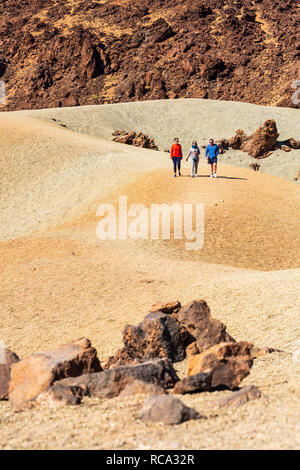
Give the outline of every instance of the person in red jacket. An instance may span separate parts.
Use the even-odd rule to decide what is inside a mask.
[[[178,169],[178,175],[181,176],[181,171],[180,173],[181,165],[181,161],[183,157],[182,154],[182,148],[180,144],[179,143],[179,139],[177,138],[174,139],[174,144],[172,145],[171,150],[170,158],[171,158],[173,162],[174,172],[174,177],[176,177],[177,167]]]

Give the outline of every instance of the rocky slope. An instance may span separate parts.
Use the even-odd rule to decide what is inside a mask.
[[[129,0],[125,2],[114,0],[89,1],[80,0],[0,0],[0,77],[5,82],[7,91],[7,105],[0,108],[9,110],[107,103],[126,101],[188,97],[193,97],[251,102],[259,104],[298,107],[292,101],[292,83],[300,77],[299,5],[297,0],[142,0]]]

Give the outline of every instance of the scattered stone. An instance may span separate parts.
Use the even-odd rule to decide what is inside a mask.
[[[232,393],[224,397],[222,397],[211,402],[210,406],[217,408],[228,407],[232,406],[239,407],[251,400],[260,398],[261,394],[260,390],[256,386],[252,385],[251,386],[245,387],[238,391]]]
[[[158,151],[159,150],[157,146],[156,146],[153,138],[149,138],[149,137],[141,133],[137,133],[133,131],[129,132],[120,130],[117,130],[113,132],[113,134],[114,138],[112,139],[116,142],[134,146],[139,147],[146,148]]]
[[[72,387],[64,387],[56,383],[53,386],[39,394],[36,399],[31,402],[32,407],[36,407],[38,406],[50,408],[54,408],[66,406],[73,406],[78,405],[82,402],[82,397],[86,395],[86,392],[83,388],[74,386]]]
[[[140,394],[155,395],[166,394],[166,393],[165,389],[164,389],[158,385],[144,382],[140,380],[134,380],[133,382],[129,383],[126,386],[121,392],[119,396],[123,397],[135,394]]]
[[[300,149],[300,141],[297,140],[291,137],[292,138],[285,140],[287,141],[282,142],[282,145],[287,146],[292,149],[296,149],[294,150]]]
[[[132,385],[132,381],[136,380],[159,386],[166,389],[174,387],[175,383],[178,381],[178,377],[171,363],[165,359],[159,359],[155,361],[141,363],[141,364],[108,369],[101,372],[83,375],[79,377],[69,378],[59,381],[59,385],[66,387],[74,386],[78,386],[83,389],[88,396],[103,398],[109,398],[118,396],[128,385]]]
[[[281,150],[285,151],[286,152],[290,152],[292,149],[289,147],[285,145],[281,145]]]
[[[214,345],[224,342],[232,342],[236,341],[226,332],[226,326],[218,320],[211,318],[210,314],[210,310],[207,304],[203,299],[199,301],[193,301],[180,309],[177,315],[179,322],[187,329],[190,334],[196,341],[196,345],[190,346],[189,353],[193,351],[200,353]]]
[[[250,165],[249,163],[249,167],[255,171],[259,171],[260,165],[256,163],[251,163]]]
[[[229,149],[229,141],[226,139],[221,139],[221,140],[217,142],[217,144],[220,150],[220,154],[223,154],[227,152],[225,151]]]
[[[272,348],[264,347],[262,348],[254,346],[251,349],[251,357],[255,358],[267,355],[268,354],[274,353],[275,352],[282,353],[285,352],[281,350],[276,348]]]
[[[253,359],[251,356],[251,349],[254,345],[248,342],[230,343],[226,343],[224,342],[211,347],[200,354],[189,358],[187,375],[190,376],[204,372],[208,372],[211,368],[211,387],[216,388],[222,386],[232,389],[238,387],[241,381],[248,375],[253,364]]]
[[[276,123],[273,119],[268,120],[248,137],[243,130],[239,129],[236,131],[236,135],[231,138],[228,143],[229,147],[237,150],[240,149],[253,157],[258,158],[264,158],[270,155],[270,151],[275,150],[277,143],[278,134]]]
[[[185,421],[192,419],[198,419],[203,418],[197,411],[184,405],[181,401],[174,397],[169,395],[164,396],[160,395],[153,395],[148,398],[145,402],[140,414],[140,419],[145,422],[160,422],[171,425],[175,424],[179,424]]]
[[[171,313],[178,311],[181,307],[181,305],[179,301],[171,301],[169,302],[162,302],[154,304],[150,307],[149,312],[152,313],[157,311],[161,311],[161,312],[170,314]]]
[[[0,348],[0,400],[7,400],[9,395],[9,385],[12,365],[18,362],[19,360],[18,356],[13,352],[9,350],[4,348]]]
[[[276,144],[279,134],[277,130],[276,122],[272,119],[268,120],[252,134],[244,141],[240,149],[254,157],[258,157],[264,155],[268,152],[273,150],[276,148]]]
[[[119,350],[114,356],[109,359],[105,366],[107,368],[117,365],[118,366],[131,363],[138,360],[143,361],[150,360],[156,358],[167,358],[173,362],[182,361],[186,356],[185,350],[187,345],[193,340],[186,329],[182,327],[175,316],[171,314],[167,314],[160,311],[156,311],[148,314],[142,322],[138,326],[127,325],[124,330],[123,335],[123,339],[124,347]]]
[[[54,382],[67,377],[75,377],[84,374],[101,371],[102,369],[95,349],[91,347],[90,341],[84,337],[57,349],[34,354],[14,364],[11,370],[11,377],[9,389],[9,398],[11,406],[14,411],[20,411],[32,405],[30,403],[42,392],[48,389]]]

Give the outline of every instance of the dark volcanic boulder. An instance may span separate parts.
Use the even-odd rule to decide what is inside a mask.
[[[19,359],[17,355],[11,351],[7,349],[0,347],[0,400],[4,400],[8,399],[9,391],[9,385],[11,372],[11,368],[13,364],[19,361]]]
[[[174,362],[182,361],[186,355],[185,350],[187,346],[193,339],[189,334],[186,329],[182,327],[175,317],[172,315],[157,311],[148,314],[142,322],[138,326],[127,325],[124,330],[123,337],[124,347],[117,352],[114,357],[111,357],[105,367],[110,367],[113,365],[119,365],[131,363],[135,361],[144,361],[160,357],[164,357]]]
[[[174,397],[169,395],[153,395],[146,400],[140,415],[141,420],[148,422],[161,422],[165,424],[179,424],[185,421],[192,419],[196,419],[203,418],[197,411],[184,405],[181,401]]]
[[[275,120],[268,120],[260,127],[244,141],[240,149],[248,153],[253,157],[259,157],[264,155],[276,148],[277,139],[279,135],[276,124]]]

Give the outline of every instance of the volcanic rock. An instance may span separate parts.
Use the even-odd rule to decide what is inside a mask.
[[[173,362],[182,361],[186,356],[185,350],[187,345],[194,340],[185,327],[181,325],[173,314],[168,314],[158,311],[148,314],[142,322],[138,326],[127,325],[124,330],[123,335],[123,339],[124,347],[117,352],[113,357],[109,358],[108,362],[104,368],[108,368],[114,365],[119,365],[128,364],[138,360],[143,361],[149,360],[155,358],[167,358]]]
[[[123,397],[135,394],[140,394],[155,395],[166,394],[166,393],[165,389],[164,389],[158,385],[150,383],[147,383],[140,380],[134,380],[133,382],[129,383],[126,386],[122,391],[119,396]]]
[[[175,424],[179,424],[185,421],[192,419],[198,419],[202,418],[197,411],[184,405],[181,401],[174,397],[169,395],[164,396],[160,395],[153,395],[148,398],[145,402],[140,414],[140,420],[147,422],[160,422],[171,425]]]
[[[9,393],[9,385],[12,365],[18,362],[19,360],[18,356],[13,352],[9,350],[4,348],[0,348],[0,400],[7,400]]]
[[[248,375],[253,364],[253,360],[251,356],[251,350],[253,344],[246,342],[242,342],[238,343],[221,343],[211,347],[198,355],[192,356],[189,358],[188,367],[188,377],[203,372],[208,372],[211,368],[211,387],[214,388],[222,386],[232,389],[238,387],[241,381]]]
[[[188,352],[199,353],[212,346],[224,342],[233,342],[234,340],[226,331],[226,326],[218,320],[211,318],[210,314],[210,310],[207,304],[203,299],[199,301],[193,301],[182,307],[176,315],[180,324],[184,326],[190,334],[196,340],[196,345],[193,345],[193,350],[191,346]]]
[[[252,134],[242,143],[241,150],[248,153],[253,157],[258,157],[262,156],[276,148],[276,144],[279,134],[277,130],[276,122],[273,119],[268,120]]]
[[[150,313],[160,311],[164,313],[168,313],[170,314],[174,312],[176,312],[180,309],[181,305],[179,301],[171,301],[169,302],[162,302],[156,303],[151,306],[149,310]]]
[[[187,377],[177,382],[172,393],[176,394],[180,394],[193,393],[204,391],[208,391],[212,390],[212,369],[210,369],[205,372],[201,372]]]
[[[139,147],[146,148],[154,150],[158,150],[158,148],[155,144],[153,139],[141,133],[121,131],[120,130],[116,130],[113,134],[114,138],[112,139],[116,142],[134,146]]]
[[[11,370],[11,377],[9,389],[9,398],[11,406],[14,411],[20,411],[31,405],[30,403],[42,392],[48,389],[54,382],[67,377],[75,377],[84,374],[88,374],[102,370],[100,363],[97,357],[97,351],[91,347],[90,341],[84,337],[57,349],[34,354],[14,364]]]
[[[251,386],[245,387],[238,391],[232,393],[224,397],[222,397],[211,402],[210,406],[217,408],[228,407],[232,406],[239,407],[251,400],[260,398],[261,394],[260,390],[256,386],[252,385]]]

